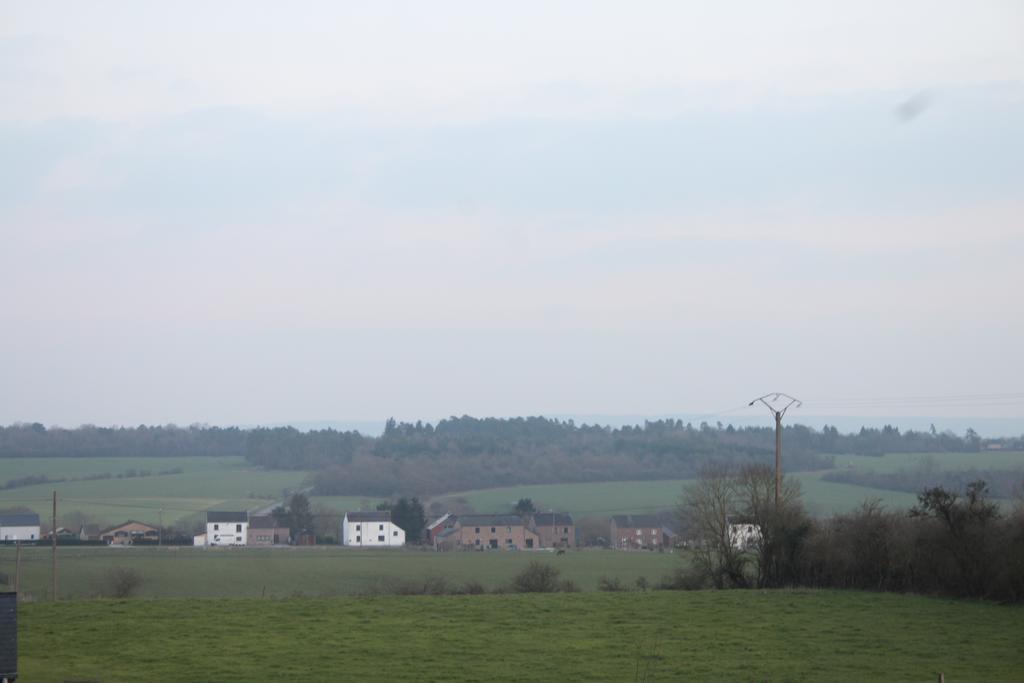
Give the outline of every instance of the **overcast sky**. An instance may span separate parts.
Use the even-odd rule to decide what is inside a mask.
[[[1021,416],[1024,402],[1024,6],[1021,2],[587,2],[5,3],[0,15],[0,420],[54,424],[251,423],[311,420],[435,419],[448,415],[717,413],[775,389],[799,395],[810,413]]]

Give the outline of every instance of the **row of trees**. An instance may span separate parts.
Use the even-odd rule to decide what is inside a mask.
[[[990,496],[984,481],[971,482],[961,493],[940,486],[925,489],[910,512],[887,512],[878,501],[866,501],[857,511],[823,520],[812,520],[803,509],[798,483],[786,479],[777,506],[774,499],[774,473],[767,467],[749,466],[736,469],[718,468],[705,471],[696,483],[686,489],[680,515],[695,542],[693,569],[679,580],[684,586],[730,588],[799,586],[903,591],[1024,603],[1024,505],[1005,516]],[[751,548],[741,547],[729,528],[736,520],[755,524],[760,534]]]

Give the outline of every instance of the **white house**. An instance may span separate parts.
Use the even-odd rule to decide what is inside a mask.
[[[249,521],[247,512],[207,511],[206,545],[213,546],[232,546],[247,545],[248,529]]]
[[[392,522],[390,511],[375,511],[373,512],[347,512],[341,523],[341,533],[342,545],[356,547],[399,547],[405,544],[405,531]]]
[[[40,519],[38,514],[31,513],[0,514],[0,540],[7,542],[18,541],[36,541],[40,539]]]
[[[735,549],[746,550],[756,548],[762,539],[762,535],[759,526],[755,524],[746,522],[730,522],[728,526],[729,542]]]

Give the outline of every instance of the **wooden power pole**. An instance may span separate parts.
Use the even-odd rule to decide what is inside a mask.
[[[52,578],[52,598],[55,602],[57,599],[57,504],[57,492],[53,490],[52,515],[51,531],[52,543],[52,564],[51,568]]]
[[[775,466],[774,503],[777,511],[780,503],[782,473],[781,464],[782,442],[782,419],[787,410],[792,406],[801,407],[801,403],[798,399],[783,393],[771,393],[755,399],[750,402],[749,407],[759,402],[766,406],[774,416],[776,432],[775,437]],[[780,401],[786,403],[780,408],[773,404],[781,405]]]

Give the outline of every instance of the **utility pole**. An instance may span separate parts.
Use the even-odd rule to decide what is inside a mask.
[[[163,517],[162,516],[162,508],[160,508],[159,513],[159,519],[158,542],[158,546],[162,546]]]
[[[15,541],[16,549],[15,575],[14,588],[15,593],[18,594],[20,590],[21,557],[20,541]]]
[[[802,404],[798,399],[783,393],[770,393],[753,400],[749,403],[749,407],[759,402],[767,407],[774,417],[776,430],[774,503],[777,511],[780,503],[781,476],[782,430],[782,419],[787,410],[794,405],[799,408]]]
[[[57,601],[57,512],[57,492],[53,490],[52,517],[51,533],[52,539],[52,565],[51,569],[52,577],[52,597],[53,601]]]

